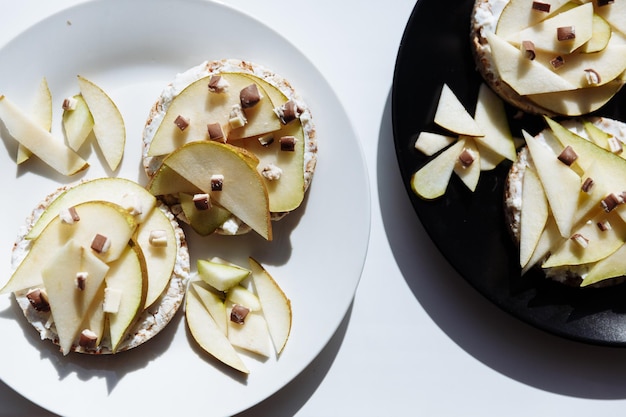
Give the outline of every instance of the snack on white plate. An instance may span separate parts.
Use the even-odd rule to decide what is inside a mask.
[[[235,153],[256,168],[269,196],[269,215],[272,220],[279,220],[300,205],[311,182],[317,159],[316,132],[309,107],[286,79],[261,65],[236,59],[205,62],[178,75],[163,91],[150,111],[143,134],[143,165],[146,173],[153,183],[168,157],[190,142],[214,142],[236,147]],[[190,185],[198,185],[193,172],[183,179],[187,187],[171,188],[172,181],[156,180],[159,184],[168,183],[170,187],[147,187],[173,207],[180,219],[191,224],[201,234],[216,232],[226,234],[240,234],[252,229],[234,213],[238,208],[223,210],[222,217],[216,215],[219,221],[218,228],[193,223],[179,205],[183,199],[179,193],[186,193],[193,198],[194,194],[211,194],[211,190],[204,189],[190,190]],[[186,161],[190,156],[180,157]],[[222,208],[220,200],[216,206]]]
[[[572,119],[559,123],[547,118],[548,127],[534,137],[526,134],[527,146],[521,149],[507,176],[504,200],[506,224],[520,250],[520,264],[523,273],[538,267],[548,278],[574,287],[607,286],[623,282],[626,269],[624,258],[626,231],[626,205],[623,198],[626,187],[626,162],[622,147],[626,137],[626,124],[612,119],[596,117],[583,119]]]
[[[141,186],[129,180],[118,178],[99,178],[61,187],[49,195],[32,211],[19,233],[12,251],[12,276],[0,291],[13,293],[26,318],[39,333],[42,339],[51,339],[65,355],[72,351],[91,354],[111,354],[137,347],[156,335],[170,322],[183,301],[190,268],[188,251],[184,234],[168,207],[159,202]]]
[[[509,103],[526,112],[537,114],[578,116],[597,110],[609,101],[623,86],[626,72],[626,8],[621,2],[591,1],[571,2],[567,0],[476,0],[472,14],[470,34],[472,49],[477,68],[487,83]]]

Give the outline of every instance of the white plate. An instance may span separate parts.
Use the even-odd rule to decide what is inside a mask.
[[[127,124],[128,142],[123,164],[117,175],[145,182],[139,163],[141,130],[150,106],[175,74],[208,59],[243,58],[270,67],[289,79],[309,104],[318,128],[319,164],[305,205],[275,226],[273,243],[252,234],[242,237],[214,237],[190,240],[193,258],[220,255],[239,262],[252,254],[274,275],[292,301],[294,315],[292,333],[282,357],[262,361],[245,356],[252,373],[246,379],[220,365],[197,349],[187,332],[182,314],[156,338],[136,349],[106,358],[72,354],[64,358],[49,341],[41,342],[9,296],[0,297],[0,332],[2,339],[0,378],[17,392],[46,409],[62,415],[183,415],[193,413],[231,415],[255,405],[287,384],[315,358],[336,331],[353,298],[364,263],[370,228],[370,200],[367,174],[359,142],[338,99],[315,67],[284,38],[250,17],[219,4],[190,0],[144,0],[111,2],[94,1],[65,10],[31,27],[0,50],[0,91],[27,109],[42,77],[47,77],[55,102],[54,131],[60,132],[60,100],[78,91],[75,76],[80,73],[103,87],[118,104]],[[55,176],[50,170],[33,160],[17,170],[14,161],[15,144],[4,138],[0,147],[0,181],[3,185],[3,226],[0,230],[0,282],[8,280],[10,251],[18,229],[34,205],[62,182],[74,181]],[[84,178],[108,175],[96,150],[88,154],[91,165]]]

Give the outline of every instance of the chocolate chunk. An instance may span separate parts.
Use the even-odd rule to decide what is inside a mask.
[[[231,311],[230,318],[231,321],[240,324],[244,324],[246,316],[247,316],[250,311],[251,310],[246,307],[242,306],[238,304],[235,304],[232,309]]]
[[[76,278],[75,280],[76,284],[76,288],[81,291],[85,290],[88,276],[88,272],[79,272],[76,274]]]
[[[550,63],[554,69],[557,69],[564,65],[565,62],[563,57],[561,56],[557,56],[551,60],[550,59]]]
[[[76,109],[77,104],[77,100],[73,97],[68,97],[63,100],[62,105],[62,109],[64,110],[71,111]]]
[[[110,247],[110,243],[109,239],[105,236],[100,234],[96,234],[91,244],[91,249],[98,253],[103,253],[107,251]]]
[[[62,210],[59,212],[59,216],[62,222],[68,224],[74,224],[74,223],[79,221],[80,217],[77,212],[76,208],[72,206],[67,209]]]
[[[47,296],[46,292],[42,289],[37,288],[29,291],[26,296],[30,303],[33,308],[37,311],[44,312],[50,312],[50,307]]]
[[[262,136],[257,139],[262,146],[267,147],[273,143],[274,142],[274,138],[273,135],[268,135],[266,136]]]
[[[610,4],[614,3],[614,0],[597,0],[597,6],[600,7],[606,6]]]
[[[296,119],[300,116],[301,112],[296,102],[291,99],[284,104],[282,106],[278,107],[274,110],[276,114],[279,118],[282,124],[287,124],[292,121]]]
[[[582,235],[578,233],[577,233],[572,236],[571,235],[571,239],[583,248],[586,248],[588,246],[589,240]]]
[[[592,178],[589,177],[585,179],[581,187],[581,190],[586,193],[589,193],[594,184],[594,182]]]
[[[605,212],[609,212],[611,211],[620,204],[622,204],[624,201],[622,197],[614,193],[612,193],[608,195],[601,201],[601,205]]]
[[[607,141],[609,146],[610,151],[615,154],[621,154],[623,151],[623,145],[621,141],[612,135],[611,137],[609,137]]]
[[[466,149],[464,149],[459,156],[458,159],[461,164],[464,168],[468,167],[474,162],[475,158],[473,154],[470,150]]]
[[[196,208],[197,209],[202,211],[210,209],[211,205],[209,195],[205,193],[206,194],[195,194],[193,197],[193,201]]]
[[[224,132],[220,124],[218,123],[211,123],[207,125],[207,129],[208,135],[211,140],[219,140],[223,142],[226,142]]]
[[[571,166],[578,157],[578,156],[574,150],[568,145],[567,147],[563,149],[563,151],[559,154],[558,159],[566,165]]]
[[[557,30],[557,40],[560,41],[566,41],[575,39],[576,35],[575,34],[575,27],[573,26],[566,26],[564,27],[558,27]]]
[[[525,57],[530,60],[534,60],[536,56],[535,47],[534,43],[533,42],[528,40],[524,40],[521,45],[521,49]]]
[[[174,124],[182,131],[183,131],[188,127],[190,122],[189,119],[181,115],[178,115],[174,121]]]
[[[292,152],[295,150],[296,138],[293,136],[284,136],[279,139],[280,147],[281,151],[285,151]]]
[[[593,69],[589,68],[585,69],[584,68],[585,77],[589,85],[597,85],[601,83],[601,78],[599,73]]]
[[[532,9],[537,11],[544,12],[548,13],[550,11],[551,5],[547,3],[537,2],[539,1],[533,1],[532,5]]]
[[[606,220],[597,223],[597,227],[602,231],[608,231],[612,229],[612,228],[608,220]]]
[[[97,340],[97,336],[94,332],[89,329],[84,329],[81,333],[79,338],[78,345],[86,349],[92,349],[96,347]]]
[[[262,98],[260,93],[256,84],[252,84],[240,90],[240,100],[242,108],[246,109],[255,106]]]
[[[223,187],[224,178],[223,175],[217,174],[215,174],[211,176],[211,191],[222,191]]]
[[[218,75],[212,75],[209,81],[208,88],[209,91],[215,93],[222,93],[228,90],[229,84],[222,76]]]

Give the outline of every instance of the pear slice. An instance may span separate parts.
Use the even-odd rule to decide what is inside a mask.
[[[461,158],[457,158],[453,171],[462,181],[466,185],[470,191],[474,192],[479,181],[481,169],[480,154],[475,141],[472,137],[463,137],[465,144],[462,152],[467,152],[474,160],[467,166],[461,162]]]
[[[73,150],[78,151],[85,141],[86,141],[93,129],[94,123],[93,117],[81,93],[73,96],[73,98],[76,102],[74,109],[64,109],[62,117],[62,122],[68,144]]]
[[[220,296],[210,289],[206,288],[207,284],[202,281],[192,281],[190,285],[194,287],[191,291],[195,291],[198,297],[224,335],[228,335],[228,325],[227,323],[228,319],[226,311],[226,307],[224,301]]]
[[[522,191],[522,206],[520,224],[520,264],[523,268],[527,265],[537,245],[546,224],[549,214],[549,209],[547,199],[540,180],[533,168],[527,167],[524,172]]]
[[[121,291],[121,297],[119,307],[115,313],[106,312],[112,351],[116,352],[128,330],[144,307],[148,288],[148,273],[142,250],[136,245],[128,245],[126,249],[115,262],[111,262],[109,271],[105,278],[106,291]]]
[[[483,130],[468,112],[458,98],[447,84],[444,84],[438,100],[438,103],[434,118],[434,123],[451,132],[468,136],[484,136]]]
[[[253,286],[261,305],[262,311],[266,321],[275,350],[278,355],[282,352],[288,340],[290,334],[292,322],[292,314],[291,301],[277,283],[263,266],[253,258],[249,258],[250,267]]]
[[[126,130],[124,120],[117,106],[104,90],[92,82],[79,75],[78,82],[81,93],[85,101],[94,120],[93,129],[98,145],[110,169],[114,171],[118,168],[123,156],[126,138]]]
[[[601,17],[607,21],[613,27],[623,34],[626,34],[626,4],[622,1],[615,1],[604,6],[596,8],[596,13]]]
[[[623,276],[625,272],[624,269],[624,260],[626,257],[626,245],[621,245],[615,252],[603,259],[591,265],[588,271],[580,285],[582,287],[588,286],[604,280]]]
[[[200,210],[196,207],[191,194],[183,193],[179,193],[180,204],[187,221],[194,231],[201,236],[207,236],[213,233],[231,217],[231,213],[227,210],[213,203],[210,208],[206,210]]]
[[[262,356],[266,358],[270,356],[271,350],[270,341],[267,322],[263,315],[258,312],[251,311],[246,315],[244,323],[240,324],[230,320],[227,321],[228,327],[228,340],[234,346]],[[231,316],[232,307],[226,307],[227,318]]]
[[[430,132],[422,131],[418,136],[414,146],[416,149],[428,156],[432,156],[442,150],[456,141],[459,138]]]
[[[577,265],[593,263],[605,258],[610,255],[623,245],[626,238],[626,225],[615,211],[607,213],[602,212],[576,230],[571,238],[566,240],[561,246],[554,251],[541,267],[547,268],[566,265]],[[574,237],[578,236],[587,241],[586,246],[582,247]],[[603,230],[597,225],[606,223],[610,224],[610,228]]]
[[[251,291],[242,285],[240,284],[234,286],[229,289],[226,295],[225,303],[231,305],[238,304],[244,306],[252,311],[261,311],[261,305],[259,300],[257,296]]]
[[[148,191],[155,196],[184,193],[194,194],[203,192],[197,186],[193,184],[167,165],[162,164],[152,178],[147,186]]]
[[[81,331],[87,329],[94,333],[96,336],[96,346],[99,346],[104,336],[106,325],[106,315],[103,308],[102,301],[104,300],[105,288],[105,284],[103,282],[94,298],[94,300],[86,313],[85,313],[83,321],[78,330]]]
[[[211,123],[219,123],[223,128],[228,130],[230,115],[233,106],[240,105],[240,91],[251,84],[256,84],[262,96],[267,95],[261,86],[245,75],[234,73],[221,73],[220,75],[229,85],[226,91],[221,93],[213,93],[208,90],[210,76],[199,79],[188,86],[172,100],[151,142],[148,152],[148,156],[166,155],[188,142],[207,139],[207,125]],[[264,96],[255,106],[245,110],[247,122],[244,126],[234,129],[228,133],[228,140],[263,135],[280,129],[280,121],[273,111],[272,102]],[[189,125],[182,131],[174,122],[179,115],[189,120]]]
[[[420,197],[429,200],[437,198],[443,195],[446,190],[458,158],[464,148],[465,144],[465,140],[460,140],[442,152],[413,174],[411,181],[412,190]]]
[[[571,168],[560,161],[552,150],[530,135],[526,131],[522,131],[524,136],[538,175],[545,191],[549,205],[557,223],[560,232],[563,237],[569,237],[573,226],[573,216],[576,211],[581,185],[581,179]]]
[[[163,163],[175,171],[181,176],[204,192],[210,194],[210,198],[230,212],[266,239],[271,241],[272,235],[268,193],[263,180],[259,173],[246,162],[246,158],[241,156],[236,147],[212,141],[190,142],[166,157]],[[223,186],[222,191],[211,192],[211,178],[215,175],[223,175]]]
[[[518,48],[509,43],[505,40],[489,31],[485,31],[485,36],[490,46],[494,63],[502,80],[511,86],[518,94],[523,95],[546,93],[573,90],[577,87],[543,65],[535,60],[529,60],[525,58]]]
[[[135,219],[136,223],[142,223],[150,214],[156,203],[156,198],[143,187],[134,181],[117,177],[103,177],[82,182],[66,190],[51,202],[42,213],[26,236],[27,239],[36,239],[49,222],[57,216],[61,210],[86,202],[99,200],[108,201],[126,209]]]
[[[170,281],[176,262],[178,254],[178,249],[176,233],[170,220],[161,208],[155,208],[146,219],[138,228],[134,240],[137,246],[141,248],[142,253],[145,264],[148,279],[147,286],[147,291],[144,308],[148,308],[158,299],[165,289]],[[165,235],[165,245],[151,243],[151,234],[156,231],[162,231]]]
[[[126,247],[136,228],[136,222],[130,214],[120,207],[109,202],[93,201],[76,205],[75,209],[81,219],[73,224],[64,223],[58,215],[45,227],[37,239],[33,240],[30,249],[0,293],[13,292],[41,285],[42,281],[41,272],[43,265],[53,261],[55,252],[49,249],[61,247],[70,239],[74,239],[79,246],[90,248],[95,236],[101,234],[107,237],[111,244],[107,251],[94,255],[106,262],[114,261]]]
[[[186,322],[192,336],[201,348],[208,353],[225,364],[245,374],[249,374],[249,371],[237,352],[215,321],[198,296],[195,285],[192,285],[186,296],[185,313]]]
[[[485,136],[475,138],[476,141],[491,149],[491,150],[507,159],[513,161],[516,159],[516,151],[505,110],[504,103],[496,93],[486,84],[482,83],[479,88],[474,118],[483,131]]]
[[[592,36],[590,40],[581,47],[581,52],[590,53],[602,51],[608,45],[612,32],[611,25],[607,21],[594,12],[592,26]]]
[[[517,46],[521,45],[522,41],[530,41],[534,43],[536,49],[557,54],[568,54],[577,49],[591,39],[593,31],[593,3],[589,2],[562,12],[546,19],[534,25],[521,30],[520,32],[508,35],[505,40]],[[557,30],[563,27],[573,27],[575,31],[575,38],[571,40],[557,40]]]
[[[561,235],[553,215],[549,215],[544,228],[532,254],[532,255],[526,264],[522,269],[521,274],[524,275],[533,267],[543,261],[552,250],[560,245],[565,240]]]
[[[18,107],[4,95],[0,95],[0,118],[4,123],[10,135],[44,162],[59,173],[68,176],[73,175],[87,168],[89,164],[75,152],[55,137],[47,130],[31,119]]]
[[[32,107],[32,119],[47,131],[51,130],[53,113],[52,106],[52,99],[50,90],[45,76],[40,83]],[[32,154],[27,148],[20,144],[18,147],[18,151],[16,161],[18,165],[26,161]]]
[[[98,293],[109,267],[99,259],[89,250],[80,245],[74,240],[69,240],[66,244],[56,251],[50,259],[42,265],[41,275],[49,300],[52,315],[59,338],[59,344],[62,352],[65,356],[71,351],[71,347],[81,330],[80,326],[83,322],[85,314],[93,302],[99,302],[94,298]],[[78,273],[86,273],[85,289],[81,290],[77,287],[76,279]]]
[[[501,13],[497,24],[496,33],[500,36],[506,36],[520,31],[531,26],[535,25],[541,21],[546,19],[556,13],[559,9],[571,0],[550,0],[550,9],[547,13],[532,9],[532,2],[527,0],[510,0],[505,6]]]
[[[219,291],[227,291],[234,286],[239,284],[244,279],[250,275],[250,270],[241,267],[233,264],[216,262],[209,260],[199,259],[197,262],[197,268],[198,274],[201,279],[212,287]]]

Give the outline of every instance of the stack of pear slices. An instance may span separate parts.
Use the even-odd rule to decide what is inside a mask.
[[[567,127],[545,116],[548,128],[535,137],[523,131],[526,140],[528,156],[515,165],[523,164],[523,175],[517,175],[516,183],[522,182],[520,205],[516,207],[520,214],[519,225],[520,263],[524,272],[534,266],[540,266],[549,277],[562,280],[571,275],[578,276],[577,284],[584,287],[623,276],[626,272],[624,264],[626,233],[626,205],[624,201],[626,186],[626,162],[622,148],[626,130],[624,123],[604,118],[570,121]],[[509,206],[516,204],[514,196],[506,200]]]
[[[158,333],[172,318],[182,303],[189,272],[189,257],[183,232],[167,207],[157,202],[155,197],[135,182],[119,178],[100,178],[81,182],[53,193],[34,210],[14,247],[12,262],[14,272],[0,293],[14,293],[28,320],[40,333],[42,339],[50,339],[57,343],[65,356],[72,351],[92,353],[114,353],[140,345]]]
[[[291,330],[292,314],[290,301],[276,282],[263,266],[254,259],[249,257],[249,269],[224,260],[218,257],[207,260],[197,260],[197,275],[191,279],[186,300],[186,321],[191,333],[201,348],[225,364],[247,375],[249,370],[237,349],[241,349],[264,358],[270,357],[273,351],[279,356],[286,344]]]

